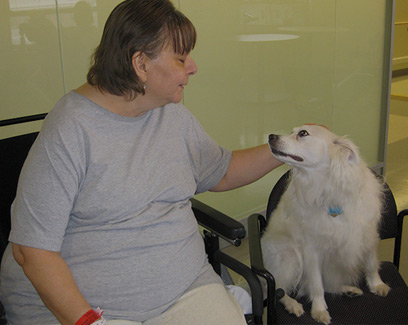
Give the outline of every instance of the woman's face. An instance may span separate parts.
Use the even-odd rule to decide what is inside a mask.
[[[182,93],[184,88],[188,83],[189,77],[197,72],[197,67],[189,53],[182,55],[175,53],[172,46],[166,46],[156,58],[149,61],[148,65],[146,87],[146,96],[149,96],[159,107],[169,103],[179,103],[182,99]]]

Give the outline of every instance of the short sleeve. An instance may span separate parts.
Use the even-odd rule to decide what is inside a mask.
[[[231,151],[217,144],[215,140],[206,132],[198,120],[192,115],[192,120],[194,139],[196,141],[191,141],[190,150],[191,158],[195,167],[197,182],[197,187],[196,194],[205,192],[217,185],[224,176],[228,169],[231,159],[232,154]]]
[[[84,170],[83,163],[84,159],[79,132],[68,123],[59,120],[57,116],[49,115],[37,139],[33,145],[25,162],[19,180],[16,197],[11,210],[11,230],[9,240],[18,244],[53,251],[60,251],[67,225]]]

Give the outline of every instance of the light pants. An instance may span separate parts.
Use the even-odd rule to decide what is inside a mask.
[[[192,290],[183,295],[175,304],[159,316],[143,322],[137,322],[121,320],[111,320],[107,319],[108,325],[199,325],[245,325],[246,323],[244,315],[240,306],[231,293],[230,294],[222,284],[210,284]]]

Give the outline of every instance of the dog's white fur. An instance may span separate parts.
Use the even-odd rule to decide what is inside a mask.
[[[382,184],[368,168],[360,156],[358,149],[349,139],[337,136],[324,127],[315,125],[305,125],[295,129],[290,135],[282,136],[271,135],[269,144],[276,158],[293,166],[291,179],[288,186],[271,218],[262,240],[263,255],[265,266],[275,277],[278,288],[282,288],[287,293],[280,301],[289,312],[299,316],[304,313],[303,306],[287,294],[294,293],[307,296],[312,301],[311,316],[319,322],[329,324],[331,320],[324,297],[324,292],[339,293],[349,293],[360,296],[363,292],[355,286],[364,274],[371,292],[381,296],[387,295],[390,288],[383,283],[378,273],[379,265],[376,251],[379,241],[378,226],[381,217],[382,197]],[[329,211],[329,207],[340,207],[342,211],[337,217],[332,216]]]

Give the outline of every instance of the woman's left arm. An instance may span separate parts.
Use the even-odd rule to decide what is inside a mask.
[[[210,191],[218,192],[231,190],[254,182],[268,173],[275,168],[283,164],[272,155],[270,148],[268,144],[262,145],[246,149],[233,151],[231,161],[228,170],[220,182],[214,187]]]

